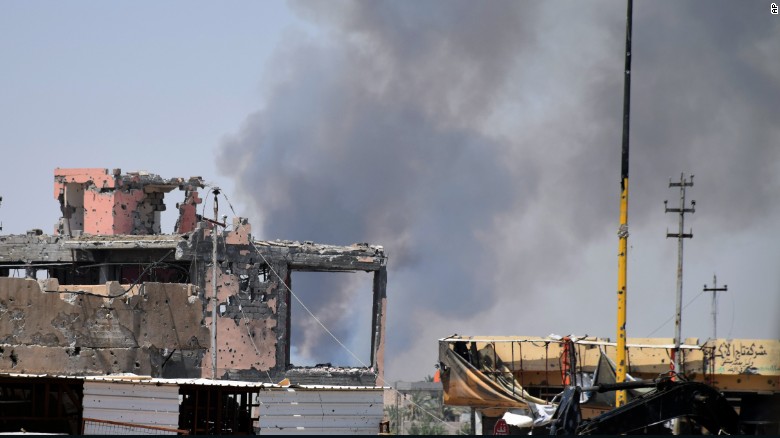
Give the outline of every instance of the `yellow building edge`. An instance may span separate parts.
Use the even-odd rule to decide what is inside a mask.
[[[712,339],[701,341],[696,338],[687,338],[681,347],[682,353],[681,365],[684,373],[689,379],[707,383],[722,391],[737,392],[780,393],[780,340],[752,339]],[[515,375],[517,380],[527,386],[541,385],[550,386],[562,386],[561,367],[560,360],[563,342],[560,337],[498,336],[455,336],[439,340],[442,342],[460,342],[475,343],[478,350],[489,344],[493,346],[497,356]],[[628,338],[627,343],[627,372],[631,377],[641,379],[652,379],[671,371],[671,351],[674,346],[673,338]],[[616,344],[606,339],[594,337],[572,337],[576,353],[578,371],[594,372],[601,350],[614,362],[616,358]]]

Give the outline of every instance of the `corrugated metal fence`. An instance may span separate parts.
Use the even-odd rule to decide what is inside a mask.
[[[366,390],[300,389],[290,389],[284,390],[260,391],[260,434],[323,434],[338,435],[377,434],[383,415],[383,390],[379,388]]]
[[[85,378],[83,389],[83,418],[124,423],[138,426],[143,425],[170,428],[173,433],[180,425],[180,385],[211,387],[236,387],[257,394],[251,417],[258,418],[255,431],[261,434],[325,434],[336,435],[377,434],[383,417],[383,388],[312,386],[283,387],[259,383],[197,380],[149,379],[136,381],[124,378],[108,381],[103,378]],[[85,421],[84,434],[99,433],[93,421]]]
[[[96,419],[134,424],[177,428],[179,423],[179,385],[159,385],[90,381],[84,381],[83,417]]]

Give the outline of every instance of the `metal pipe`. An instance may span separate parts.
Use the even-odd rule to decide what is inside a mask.
[[[637,381],[629,381],[611,384],[612,383],[604,383],[589,387],[583,387],[581,391],[593,391],[601,393],[610,391],[631,389],[644,388],[653,388],[658,386],[658,382],[654,380],[639,380]]]

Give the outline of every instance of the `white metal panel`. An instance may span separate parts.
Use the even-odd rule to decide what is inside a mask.
[[[92,407],[103,409],[126,410],[135,410],[159,412],[165,412],[169,411],[171,407],[170,400],[166,398],[140,396],[98,395],[93,395],[95,398],[90,401]]]
[[[315,390],[302,390],[285,389],[281,390],[260,391],[260,396],[263,401],[267,400],[277,403],[317,403],[326,398],[329,402],[340,403],[352,403],[375,404],[378,400],[381,405],[383,390],[379,389],[371,391],[355,391],[348,389],[339,391],[329,390],[325,391]]]
[[[97,418],[95,412],[91,412],[91,416],[84,415],[84,418],[91,418],[101,420],[128,423],[138,425],[157,426],[177,428],[178,424],[178,413],[147,411],[135,411],[124,409],[100,409]],[[175,416],[175,422],[173,419]]]
[[[159,386],[153,384],[86,381],[84,385],[83,412],[83,417],[103,420],[125,422],[135,424],[177,428],[179,419],[179,402],[178,387],[169,385]]]
[[[383,389],[378,388],[371,390],[329,389],[325,390],[299,389],[260,391],[260,434],[324,434],[333,435],[378,434],[379,424],[383,417]]]
[[[379,390],[390,389],[390,387],[376,386],[371,387],[367,386],[356,386],[322,385],[295,385],[294,389],[295,388],[308,389],[331,390],[340,391],[348,390],[355,391],[374,391]],[[272,385],[278,387],[278,385]]]
[[[295,409],[296,414],[303,415],[372,415],[376,413],[376,408],[369,404],[361,403],[329,403],[327,407],[318,403],[299,403]],[[278,403],[272,403],[264,401],[265,411],[265,415],[285,415],[289,413],[291,408],[290,404]]]
[[[269,435],[303,435],[307,436],[312,435],[378,435],[378,427],[364,428],[327,428],[305,427],[297,427],[298,428],[270,429],[261,429],[260,434]]]
[[[376,415],[334,415],[323,412],[322,413],[313,415],[303,415],[261,416],[261,423],[271,428],[286,428],[313,425],[325,428],[335,428],[374,427],[373,423],[375,419]],[[330,406],[325,405],[323,411],[329,411]],[[378,425],[379,421],[377,419],[376,430],[378,432]],[[379,418],[381,421],[381,414]]]

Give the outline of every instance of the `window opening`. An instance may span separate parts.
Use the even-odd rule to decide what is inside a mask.
[[[370,362],[373,301],[373,273],[359,272],[321,272],[293,271],[291,277],[291,288],[296,295],[314,314],[357,358],[338,344],[302,306],[295,298],[290,297],[290,364],[294,366],[317,366],[362,367]]]

